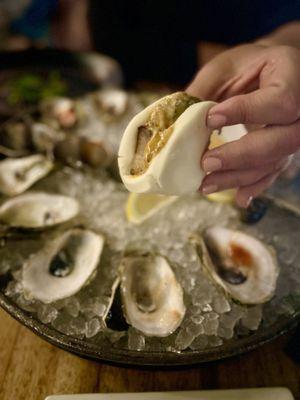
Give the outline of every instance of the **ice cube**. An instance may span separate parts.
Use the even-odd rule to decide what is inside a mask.
[[[93,318],[87,322],[86,323],[86,329],[85,334],[87,338],[90,338],[96,335],[101,329],[101,324],[98,318]]]
[[[54,321],[58,314],[58,310],[54,307],[51,305],[45,304],[41,304],[38,309],[37,313],[38,319],[42,322],[46,324],[50,323]]]
[[[192,333],[186,329],[181,329],[178,334],[175,340],[175,348],[179,350],[183,350],[189,347],[195,337],[193,333]]]
[[[250,330],[257,330],[261,322],[262,318],[262,306],[258,305],[257,306],[249,307],[247,309],[241,320],[242,325]]]
[[[134,350],[139,351],[143,350],[145,346],[145,336],[140,332],[133,328],[129,328],[128,333],[127,331],[128,337],[128,347],[130,350]]]
[[[218,294],[213,300],[212,306],[215,311],[220,314],[222,314],[230,311],[231,309],[230,303],[228,301],[224,295],[220,294]]]

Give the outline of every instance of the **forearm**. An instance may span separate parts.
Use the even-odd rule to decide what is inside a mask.
[[[52,32],[54,44],[56,47],[75,51],[85,51],[91,49],[91,44],[90,35],[87,18],[88,8],[88,0],[59,0],[58,13],[52,24]]]
[[[295,22],[288,23],[280,27],[268,35],[262,37],[256,41],[256,43],[268,46],[273,45],[285,45],[294,47],[300,49],[300,21],[293,21]]]

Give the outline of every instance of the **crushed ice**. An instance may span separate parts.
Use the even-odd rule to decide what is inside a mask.
[[[236,304],[213,285],[203,272],[198,258],[187,237],[194,231],[199,231],[212,224],[239,226],[237,211],[229,205],[211,203],[201,198],[198,194],[178,199],[169,207],[162,209],[155,215],[141,225],[135,227],[126,220],[124,209],[128,194],[118,182],[112,180],[105,172],[86,169],[72,169],[65,166],[37,184],[34,189],[63,193],[78,199],[81,205],[81,212],[74,224],[83,225],[105,235],[106,245],[96,277],[77,294],[69,298],[47,305],[24,297],[22,290],[20,269],[27,258],[39,248],[47,237],[47,233],[38,238],[17,241],[18,252],[12,250],[17,243],[8,241],[0,250],[0,275],[12,271],[14,279],[8,283],[5,293],[14,300],[23,309],[31,313],[36,313],[38,319],[45,324],[50,324],[62,333],[97,342],[108,338],[112,346],[140,351],[170,351],[179,352],[186,349],[199,350],[211,347],[221,346],[223,342],[246,335],[271,324],[282,314],[293,314],[300,303],[299,286],[300,282],[299,263],[295,263],[295,259],[300,256],[298,241],[300,230],[295,218],[271,209],[266,217],[256,226],[242,228],[277,248],[281,267],[281,273],[275,297],[267,305],[248,307]],[[184,320],[179,329],[167,338],[147,338],[140,332],[130,327],[127,332],[108,330],[102,320],[107,310],[111,287],[116,277],[121,252],[124,248],[133,246],[157,251],[169,259],[184,290],[187,312]]]

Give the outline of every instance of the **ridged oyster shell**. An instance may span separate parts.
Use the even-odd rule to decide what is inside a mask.
[[[39,192],[28,192],[28,193],[15,197],[4,202],[0,207],[0,223],[16,228],[37,229],[45,228],[60,224],[69,220],[76,216],[79,211],[79,205],[77,201],[70,197],[62,195]]]
[[[197,251],[204,267],[207,271],[209,275],[229,296],[243,304],[259,304],[268,301],[274,294],[276,286],[279,270],[274,250],[259,240],[243,232],[221,227],[215,226],[205,230],[203,238],[198,236],[193,236],[192,240],[197,247]]]
[[[73,229],[64,233],[59,237],[52,241],[42,250],[30,258],[26,263],[23,268],[22,282],[24,291],[26,297],[37,299],[45,303],[50,303],[73,295],[77,292],[92,279],[94,273],[99,263],[104,243],[104,237],[89,230],[79,229]]]
[[[49,159],[42,155],[31,155],[31,156],[19,158],[8,158],[0,162],[0,192],[8,196],[14,196],[20,194],[25,191],[36,182],[46,176],[53,168],[53,163]]]
[[[124,257],[120,267],[120,279],[121,277],[120,289],[125,316],[128,323],[148,336],[166,337],[176,330],[182,321],[186,310],[183,299],[183,291],[167,259],[159,255],[145,254],[132,254]]]

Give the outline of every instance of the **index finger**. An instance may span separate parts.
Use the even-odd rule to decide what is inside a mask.
[[[201,162],[203,168],[205,172],[211,172],[221,170],[249,169],[264,165],[294,153],[300,148],[300,119],[293,124],[286,126],[271,126],[260,129],[247,134],[240,139],[223,145],[208,151],[204,155]]]

